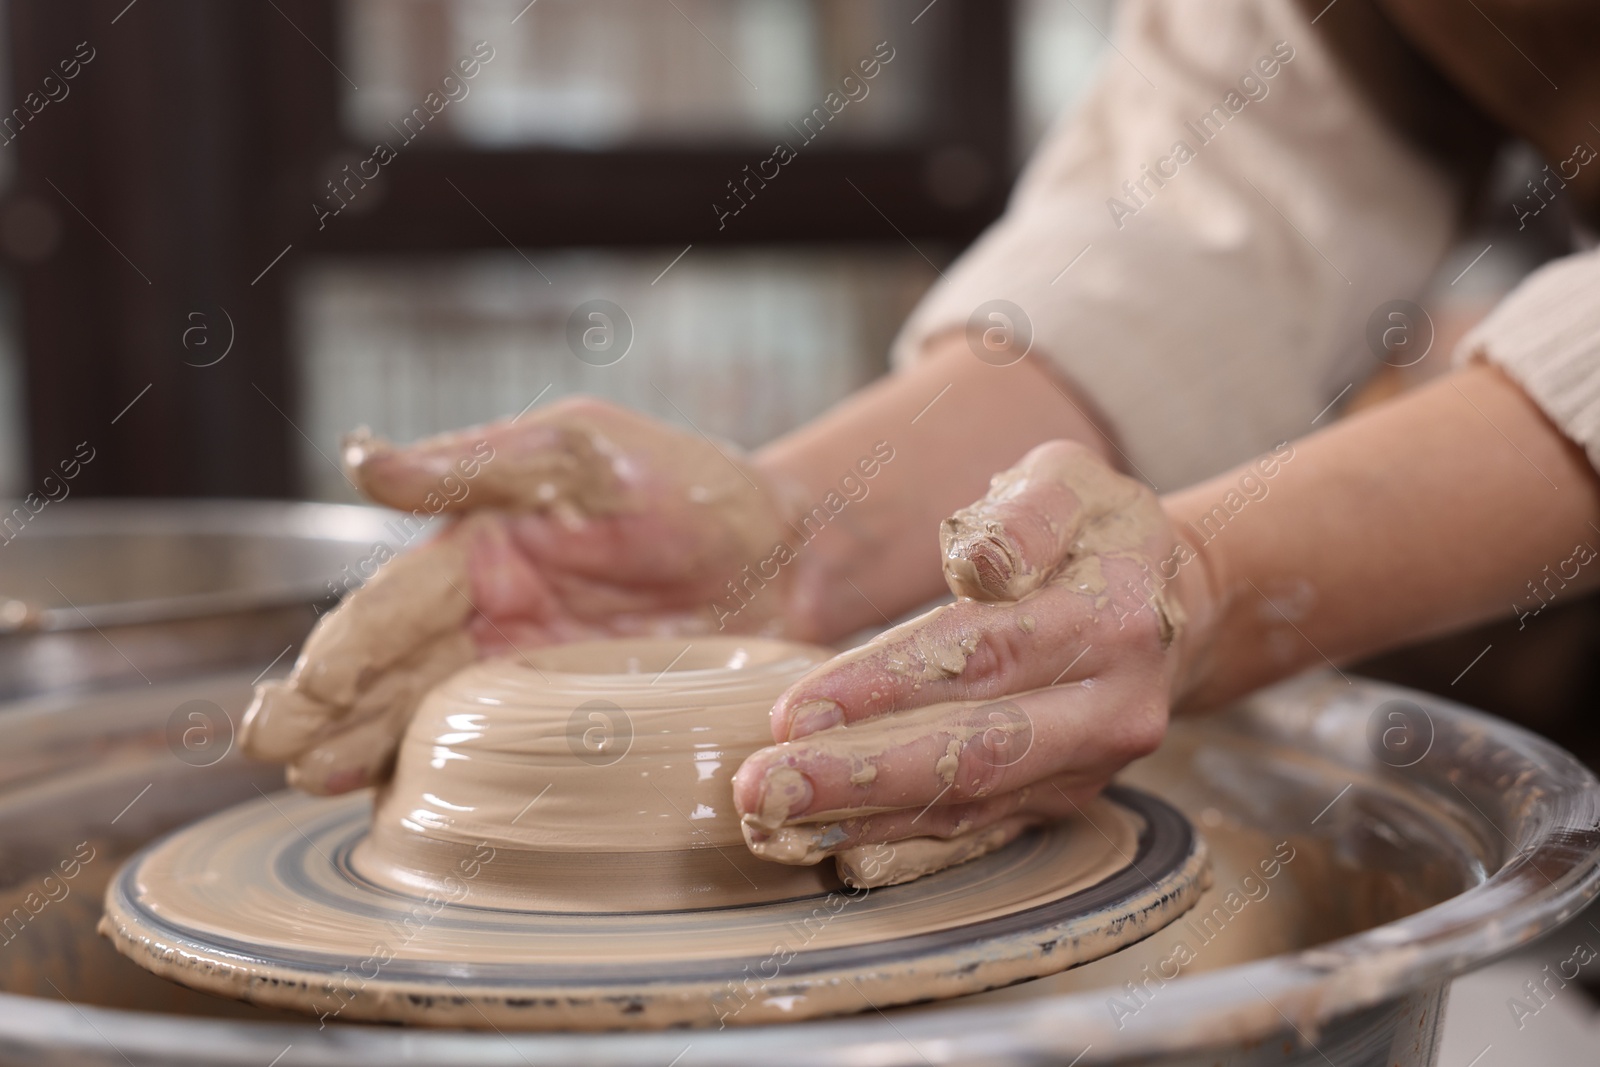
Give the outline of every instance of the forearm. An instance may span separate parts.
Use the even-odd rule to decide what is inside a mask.
[[[1180,594],[1191,614],[1177,704],[1185,710],[1213,706],[1311,665],[1348,662],[1370,652],[1501,615],[1600,586],[1600,563],[1587,545],[1600,546],[1600,482],[1581,450],[1564,438],[1520,389],[1494,368],[1478,365],[1293,444],[1293,454],[1269,480],[1243,467],[1166,499],[1166,507],[1196,559],[1179,568]],[[1248,474],[1267,492],[1252,501],[1239,484]]]
[[[797,635],[827,641],[897,616],[943,594],[938,525],[949,514],[984,494],[991,476],[1015,463],[1029,448],[1051,438],[1068,438],[1109,451],[1079,400],[1032,356],[1005,368],[977,360],[959,332],[934,340],[926,357],[903,372],[881,379],[806,425],[760,450],[754,462],[780,481],[801,486],[810,505],[821,505],[830,492],[841,509],[797,522],[795,532],[796,603],[791,615]],[[883,442],[894,456],[866,480],[858,463]],[[840,488],[847,476],[859,485]]]

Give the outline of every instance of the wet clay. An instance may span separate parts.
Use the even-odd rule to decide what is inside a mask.
[[[778,694],[829,655],[825,649],[763,639],[624,639],[555,646],[531,652],[527,662],[494,659],[465,669],[428,695],[403,738],[392,780],[378,797],[371,832],[351,856],[354,870],[377,884],[411,894],[447,894],[472,857],[491,852],[497,861],[475,877],[474,899],[500,907],[585,912],[601,905],[624,910],[712,907],[797,896],[838,886],[826,865],[833,813],[819,812],[803,827],[784,827],[788,806],[780,769],[766,812],[741,819],[732,802],[731,776],[745,758],[768,741],[767,713]],[[1014,837],[1018,826],[1003,825],[944,840],[926,837],[843,850],[838,872],[856,888],[896,884],[982,855]],[[1003,727],[978,714],[948,742],[951,750]],[[938,709],[921,709],[894,720],[909,742],[931,731],[925,720]],[[743,845],[764,815],[773,833],[749,854]],[[1083,872],[1097,882],[1120,865],[1109,853],[1101,866]]]
[[[110,887],[102,929],[122,953],[159,975],[222,994],[339,1017],[444,1025],[647,1027],[797,1018],[962,993],[1053,971],[1115,950],[1182,914],[1205,882],[1206,855],[1180,816],[1147,797],[1086,803],[1083,818],[1050,826],[979,863],[961,862],[992,849],[981,833],[956,842],[917,840],[873,847],[839,861],[853,886],[840,885],[830,864],[774,864],[746,851],[730,785],[735,767],[770,740],[767,713],[777,695],[830,654],[824,649],[756,637],[575,642],[536,650],[527,659],[482,661],[456,673],[425,697],[399,748],[393,779],[378,792],[329,800],[283,793],[225,811],[152,846],[129,863]],[[772,977],[755,1003],[735,980],[745,966],[774,951],[812,961]],[[1134,855],[1150,856],[1151,870],[1130,868]],[[872,888],[920,875],[912,884]]]
[[[320,620],[309,636],[288,679],[259,683],[242,723],[241,748],[257,759],[290,763],[290,783],[315,793],[336,792],[377,780],[388,767],[403,724],[429,689],[473,660],[477,652],[465,628],[472,611],[466,546],[482,516],[466,518],[452,537],[440,539],[388,561],[363,587]]]
[[[1191,1030],[1172,1027],[1170,1047],[1213,1046],[1238,1019],[1237,1002],[1267,1004],[1255,991],[1206,980],[1201,972],[1359,932],[1374,923],[1393,921],[1478,885],[1486,875],[1526,854],[1512,849],[1448,784],[1426,792],[1412,774],[1391,777],[1389,787],[1375,794],[1372,774],[1335,762],[1330,752],[1367,753],[1364,731],[1372,708],[1392,694],[1358,681],[1370,703],[1327,708],[1323,698],[1259,718],[1253,731],[1241,729],[1242,715],[1230,714],[1176,723],[1169,744],[1126,776],[1166,794],[1204,831],[1217,856],[1216,886],[1191,913],[1197,927],[1229,891],[1242,891],[1241,874],[1256,872],[1286,836],[1299,853],[1270,885],[1269,898],[1253,900],[1207,945],[1182,921],[1165,937],[1150,937],[1097,965],[979,996],[972,1004],[979,1023],[999,1018],[979,1011],[984,1003],[1083,990],[1091,1009],[1114,1031],[1119,1016],[1154,996],[1158,1006],[1141,1011],[1137,1024],[1167,1019],[1168,1002],[1194,987],[1213,996],[1218,1011]],[[204,770],[175,763],[162,732],[172,706],[201,695],[229,708],[243,704],[253,670],[223,686],[144,689],[51,710],[45,715],[20,710],[7,717],[0,754],[0,845],[13,892],[6,909],[45,874],[58,871],[61,843],[91,839],[98,857],[73,884],[72,896],[35,917],[17,941],[0,948],[0,990],[42,998],[11,1003],[13,1022],[36,1007],[70,1022],[76,1003],[120,1046],[145,1062],[90,1005],[166,1013],[164,1018],[121,1019],[159,1033],[173,1048],[226,1049],[251,1038],[174,1014],[252,1014],[252,1009],[177,989],[119,959],[91,931],[95,915],[73,911],[80,900],[87,902],[110,871],[142,843],[246,800],[301,849],[302,858],[318,860],[317,847],[340,862],[339,835],[325,836],[320,828],[328,805],[353,805],[350,829],[359,835],[370,815],[366,793],[332,801],[289,794],[272,796],[282,815],[256,794],[252,780],[271,792],[273,774],[233,759]],[[826,988],[791,1003],[793,973],[807,965],[803,956],[768,958],[778,943],[788,951],[803,950],[805,936],[839,905],[841,919],[863,905],[935,887],[952,876],[991,872],[990,864],[1009,864],[1013,853],[1029,847],[1030,838],[995,857],[860,900],[842,893],[808,900],[797,924],[786,925],[712,990],[739,989],[719,1006],[727,1025],[794,1018],[831,992]],[[349,1027],[345,1034],[315,1034],[357,1017],[366,992],[335,1015],[351,988],[376,972],[353,959],[344,973],[294,986],[264,983],[261,988],[306,997],[303,1034],[337,1042],[357,1061],[379,1063],[385,1053],[368,1048],[367,1037],[402,1034]],[[1409,987],[1385,982],[1352,1001],[1345,986],[1325,986],[1330,1000],[1323,1015],[1295,1022],[1322,1045],[1317,1022],[1369,1004],[1372,996],[1402,996]],[[482,1029],[478,1045],[503,1049],[503,1042],[476,1013],[474,1003],[453,994],[435,999],[433,1020],[443,1025],[449,1012]],[[1521,811],[1527,765],[1503,750],[1494,763],[1500,787],[1516,798],[1504,810]],[[255,997],[241,958],[218,953],[218,993]],[[1185,939],[1200,957],[1182,970],[1183,985],[1167,988],[1160,963],[1173,957],[1174,939]],[[1523,929],[1528,914],[1498,890],[1494,899],[1504,914],[1479,920],[1488,930]],[[1438,930],[1424,918],[1392,928],[1389,944],[1405,953],[1420,929]],[[156,785],[113,826],[121,840],[105,843],[96,833],[152,780]],[[1441,721],[1440,744],[1449,768],[1464,766],[1455,758],[1457,721]],[[1234,1035],[1259,1051],[1264,1038],[1283,1026],[1275,1012],[1269,1024]],[[1336,955],[1305,957],[1328,968],[1331,983],[1358,961]],[[153,947],[151,958],[175,961],[184,944],[170,939]],[[504,1030],[515,1017],[503,1003],[483,1006]],[[1470,767],[1450,775],[1470,792],[1484,779]],[[600,1020],[601,1003],[585,1005],[597,1025],[627,1025],[626,1019]],[[1333,677],[1322,692],[1347,700],[1348,686]],[[889,1013],[897,1019],[905,1013],[948,1011],[937,1002]],[[1311,820],[1354,779],[1359,782],[1312,826]],[[431,926],[412,921],[413,945],[424,945]],[[1293,960],[1263,961],[1262,969],[1277,978]],[[454,969],[452,982],[475,996],[476,984]],[[567,918],[567,940],[593,936]],[[645,1025],[658,1025],[663,1013],[653,1006],[644,1012]],[[398,925],[378,936],[399,950]],[[536,1000],[564,1003],[564,994],[550,989]],[[1066,1013],[1082,1007],[1083,1000],[1050,1005]],[[207,962],[196,957],[183,973],[197,975]],[[1448,883],[1426,881],[1424,872],[1453,876]],[[1537,889],[1547,885],[1534,869],[1524,868]],[[774,1032],[775,1048],[793,1040],[792,1034]],[[851,997],[857,994],[841,977],[834,988]],[[696,1039],[686,1034],[661,1061]],[[293,826],[306,827],[316,846],[299,838]],[[1264,993],[1277,1002],[1276,987],[1257,980]],[[1387,848],[1391,864],[1372,854],[1374,846]],[[747,981],[739,969],[748,961],[757,978]],[[1492,750],[1494,725],[1489,723],[1483,747]],[[716,1013],[701,1002],[712,1027],[720,1025]],[[1151,863],[1141,865],[1158,883],[1163,877]],[[155,820],[150,805],[171,801]],[[263,1054],[262,1064],[283,1048],[280,1042]],[[1437,811],[1437,820],[1418,820],[1422,810]],[[877,1001],[877,987],[864,983],[863,990]],[[1476,801],[1501,819],[1501,808]],[[531,1003],[520,1010],[531,1016],[541,1010]],[[891,1030],[881,1028],[885,1041],[897,1042]],[[18,780],[41,783],[38,788],[19,787]],[[249,847],[260,851],[261,839],[252,837]],[[406,903],[428,913],[421,900]],[[170,973],[178,963],[157,964]],[[765,981],[777,969],[780,982]]]
[[[766,639],[721,637],[583,642],[530,650],[526,663],[512,659],[487,660],[461,671],[427,696],[403,737],[392,781],[379,793],[371,833],[351,857],[355,870],[378,884],[413,894],[448,891],[462,864],[486,852],[496,857],[474,880],[474,900],[496,906],[551,911],[710,907],[819,892],[837,885],[828,872],[767,864],[746,853],[732,800],[730,778],[746,756],[770,742],[768,711],[783,689],[830,655],[826,649]]]

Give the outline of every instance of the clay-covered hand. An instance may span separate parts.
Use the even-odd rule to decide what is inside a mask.
[[[809,864],[836,855],[842,877],[856,886],[899,882],[998,848],[1032,824],[1072,815],[1128,762],[1154,750],[1164,734],[1184,618],[1173,580],[1190,556],[1149,489],[1116,473],[1082,446],[1056,441],[1035,448],[1016,467],[994,478],[987,496],[943,523],[944,575],[958,602],[932,610],[819,667],[789,689],[773,708],[772,725],[777,744],[747,758],[735,779],[735,797],[750,848],[760,857]]]
[[[444,435],[399,448],[360,432],[345,441],[345,468],[365,496],[413,514],[394,528],[439,514],[449,516],[440,535],[392,558],[388,545],[376,546],[377,573],[316,624],[287,681],[261,684],[243,723],[242,747],[254,757],[289,763],[291,783],[316,794],[344,792],[387,778],[399,737],[425,692],[478,656],[524,650],[543,644],[592,637],[728,630],[781,633],[790,592],[787,575],[778,575],[735,618],[719,618],[714,606],[744,565],[767,556],[784,535],[787,509],[777,488],[732,449],[603,402],[583,398],[565,401],[517,419]]]

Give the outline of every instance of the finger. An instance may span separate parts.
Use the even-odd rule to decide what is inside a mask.
[[[508,515],[504,522],[481,522],[468,536],[468,568],[473,602],[485,618],[498,621],[513,618],[523,618],[537,622],[545,622],[561,613],[559,598],[549,584],[548,576],[514,545],[510,525],[512,521]]]
[[[961,602],[936,608],[824,663],[794,684],[776,701],[771,715],[774,739],[794,740],[842,723],[856,723],[887,713],[937,702],[987,699],[1089,677],[1110,664],[1145,672],[1165,670],[1161,641],[1170,624],[1156,597],[1146,594],[1148,575],[1135,559],[1114,556],[1101,561],[1097,581],[1050,585],[1014,603]]]
[[[393,507],[433,514],[487,508],[565,512],[574,516],[610,513],[621,509],[625,493],[618,466],[625,458],[615,439],[642,418],[587,398],[572,398],[522,417],[438,435],[399,447],[362,429],[346,437],[341,451],[348,475],[368,498]]]
[[[513,527],[519,522],[542,522],[546,520],[508,518],[507,522],[486,524],[473,537],[469,559],[473,600],[481,614],[468,623],[469,630],[483,652],[520,652],[551,643],[636,633],[704,631],[708,628],[710,614],[701,600],[687,600],[680,620],[671,611],[673,599],[653,590],[618,589],[613,582],[571,574],[534,562],[520,547]]]
[[[899,884],[977,858],[1004,847],[1031,827],[1078,817],[1093,822],[1085,809],[1094,805],[1104,783],[1085,785],[1051,779],[1002,798],[932,809],[936,816],[921,827],[922,836],[912,836],[920,819],[905,825],[902,812],[868,818],[844,843],[834,846],[833,852],[841,879],[854,888],[871,888]]]
[[[473,516],[462,522],[437,539],[385,563],[370,581],[322,619],[311,632],[290,676],[291,684],[311,698],[328,705],[349,707],[378,674],[427,642],[462,627],[474,609],[467,590],[466,550],[463,543],[488,516]]]
[[[833,822],[895,810],[964,802],[1011,792],[1048,777],[1081,784],[1103,782],[1126,763],[1155,749],[1166,727],[1166,706],[1155,694],[1164,690],[1138,679],[1101,679],[1092,688],[1073,683],[1015,695],[1002,701],[940,704],[872,719],[760,750],[748,758],[734,777],[734,800],[751,833],[771,833],[790,825]]]
[[[1160,527],[1161,515],[1155,496],[1135,482],[1114,472],[1088,448],[1062,440],[1036,446],[1019,464],[995,477],[986,496],[942,522],[941,533],[946,581],[955,595],[990,601],[1014,601],[1037,589],[1070,560],[1110,548],[1133,549]],[[1089,531],[1099,532],[1099,537],[1085,538]]]
[[[621,569],[627,555],[623,544],[613,542],[609,548],[614,554],[612,567],[592,572],[575,570],[561,558],[530,557],[516,528],[532,524],[551,525],[545,520],[532,517],[511,518],[503,531],[497,526],[492,537],[480,537],[475,543],[470,563],[474,600],[484,614],[498,621],[513,617],[541,623],[563,615],[592,622],[681,608],[707,613],[704,590],[684,584],[662,581],[659,576],[666,567],[644,572],[637,581]]]
[[[397,509],[430,514],[458,510],[470,493],[468,483],[482,472],[482,464],[496,454],[491,440],[500,436],[492,426],[480,426],[433,436],[406,446],[398,446],[362,427],[342,437],[341,456],[345,472],[361,493],[370,499]]]
[[[842,881],[852,888],[869,889],[904,883],[977,858],[999,849],[1042,820],[1040,815],[1014,815],[1002,818],[987,826],[952,838],[918,837],[845,849],[835,854],[836,869]]]
[[[294,686],[282,681],[270,681],[257,684],[252,701],[243,718],[240,735],[240,745],[245,754],[263,761],[284,762],[303,751],[328,723],[338,718],[342,710],[313,699]]]
[[[434,641],[419,654],[386,671],[347,708],[337,708],[315,701],[285,682],[269,682],[258,685],[254,701],[245,714],[240,741],[247,755],[273,762],[290,762],[339,734],[384,717],[395,721],[395,728],[402,731],[422,699],[435,685],[476,659],[476,649],[470,637],[462,630]],[[328,765],[319,774],[324,779],[334,776],[339,768]]]
[[[1021,820],[1015,828],[1072,816],[1104,786],[1105,777],[1063,774],[1006,793],[973,801],[927,804],[918,809],[905,808],[843,818],[837,821],[793,824],[768,833],[748,823],[743,824],[746,843],[753,853],[767,860],[797,864],[814,864],[827,856],[866,855],[872,851],[882,863],[888,854],[884,849],[871,850],[868,846],[896,845],[911,839],[948,840],[963,839],[1007,820]]]
[[[397,710],[387,715],[333,735],[295,758],[288,765],[287,780],[289,785],[315,795],[334,795],[377,784],[387,779],[391,773],[403,726],[403,714]]]
[[[431,642],[418,652],[405,658],[377,677],[373,684],[363,690],[352,707],[336,722],[329,724],[326,735],[354,727],[381,717],[399,714],[405,723],[427,693],[438,684],[478,658],[476,645],[465,630],[456,630]]]
[[[476,650],[470,637],[462,630],[431,642],[413,662],[403,661],[377,677],[375,683],[361,693],[352,707],[338,708],[317,702],[285,683],[264,683],[258,687],[255,701],[246,713],[242,742],[247,753],[260,759],[284,763],[338,732],[357,726],[397,708],[409,713],[429,689],[476,658]]]
[[[562,519],[547,515],[517,514],[509,518],[509,529],[519,549],[551,573],[583,576],[616,585],[662,586],[664,574],[678,581],[683,574],[725,573],[726,578],[736,577],[751,548],[767,554],[781,532],[773,515],[752,513],[736,514],[721,505],[690,508],[686,500],[671,504],[656,498],[642,513]],[[745,523],[731,535],[725,525],[731,517]]]

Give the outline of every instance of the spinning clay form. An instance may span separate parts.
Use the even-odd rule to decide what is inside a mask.
[[[157,974],[207,992],[334,1019],[500,1029],[641,1029],[789,1021],[970,993],[1064,970],[1141,940],[1192,907],[1209,878],[1204,843],[1180,814],[1146,794],[1114,786],[1077,819],[1041,828],[986,856],[898,885],[872,889],[840,882],[831,863],[791,865],[760,860],[745,847],[729,783],[743,759],[771,742],[767,712],[786,687],[829,655],[826,650],[771,639],[720,637],[582,642],[474,664],[437,686],[422,703],[400,746],[393,779],[381,789],[325,799],[285,792],[240,805],[179,830],[131,857],[109,886],[101,929],[122,953]],[[854,865],[895,864],[894,844],[857,848]]]

